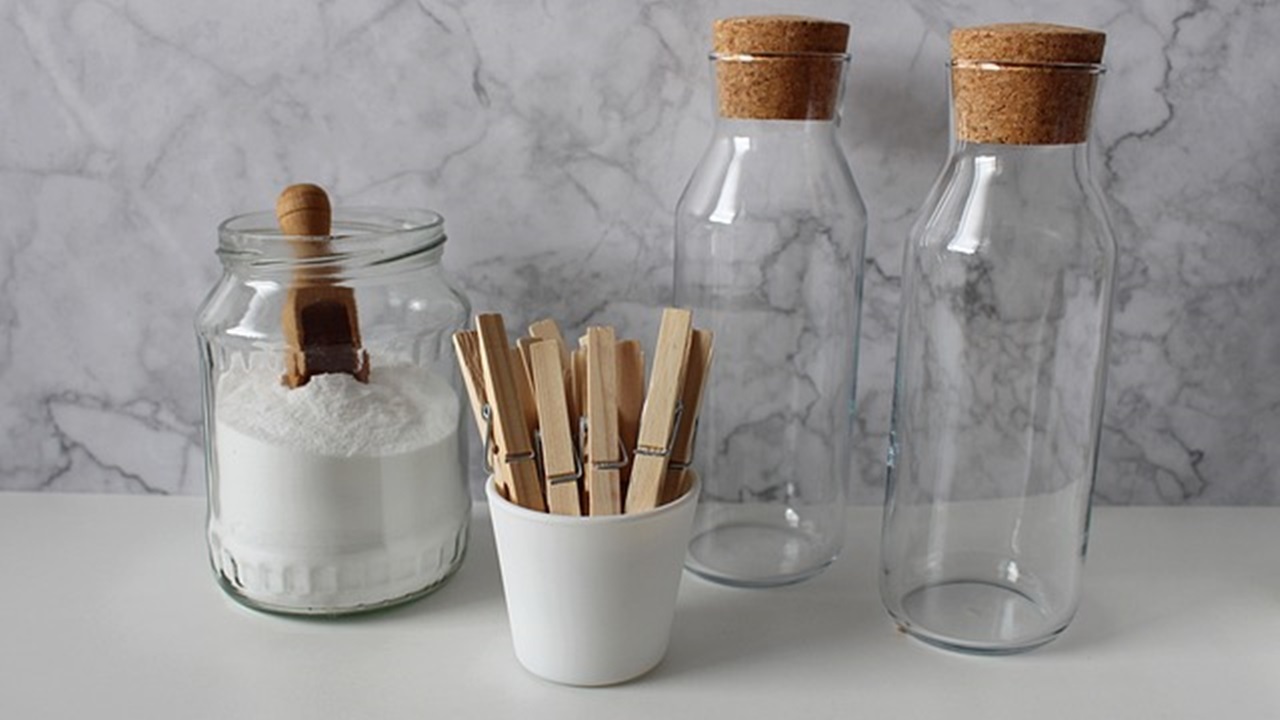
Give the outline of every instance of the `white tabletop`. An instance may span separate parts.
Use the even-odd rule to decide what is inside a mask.
[[[452,582],[424,600],[380,614],[339,620],[289,619],[252,612],[225,597],[212,578],[203,547],[204,503],[201,499],[0,493],[0,718],[453,718],[457,717],[592,718],[666,717],[795,718],[1280,718],[1280,508],[1098,509],[1081,612],[1062,638],[1030,654],[1000,658],[967,657],[936,650],[897,633],[881,606],[875,581],[879,510],[853,509],[846,553],[821,576],[800,585],[768,590],[731,590],[685,575],[669,654],[656,670],[628,685],[586,690],[552,685],[522,671],[511,651],[490,528],[483,507],[477,510],[469,557]]]

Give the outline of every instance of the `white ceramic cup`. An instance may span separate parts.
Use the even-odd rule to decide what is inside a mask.
[[[619,683],[641,675],[660,663],[668,646],[686,549],[690,537],[699,487],[697,480],[686,495],[657,509],[632,515],[576,517],[535,512],[516,505],[500,496],[491,477],[486,485],[515,654],[525,669],[550,681],[572,685],[593,686]]]

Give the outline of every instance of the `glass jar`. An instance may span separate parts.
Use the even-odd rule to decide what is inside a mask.
[[[466,323],[470,310],[466,298],[449,284],[440,263],[446,239],[442,218],[433,212],[391,209],[336,209],[330,238],[283,236],[271,212],[232,217],[220,226],[218,251],[225,271],[199,311],[196,326],[203,372],[205,441],[208,494],[207,540],[216,579],[233,598],[258,609],[297,614],[338,614],[379,608],[417,598],[442,584],[459,567],[466,549],[470,511],[462,410],[449,337]],[[283,329],[292,291],[321,285],[354,299],[358,343],[367,359],[365,380],[338,371],[315,375],[291,390],[284,380],[291,354]]]
[[[717,21],[712,66],[718,83],[713,139],[684,191],[676,210],[675,305],[691,308],[700,325],[715,333],[716,354],[697,428],[695,463],[704,482],[686,566],[704,578],[735,586],[770,586],[800,581],[818,573],[835,559],[844,543],[846,485],[849,481],[866,214],[837,135],[848,25],[804,18],[752,17]]]
[[[1102,54],[1103,34],[1074,28],[1018,25],[957,30],[953,37],[952,89],[954,142],[948,159],[906,246],[882,546],[881,596],[889,612],[904,631],[940,647],[980,653],[1013,653],[1046,643],[1067,628],[1079,601],[1101,419],[1116,250],[1105,207],[1089,169],[1088,125]],[[999,53],[979,42],[986,38],[1003,41]],[[1076,46],[1080,54],[1061,55]]]

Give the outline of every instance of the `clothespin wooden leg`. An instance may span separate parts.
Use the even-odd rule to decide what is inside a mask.
[[[687,492],[689,481],[689,466],[693,457],[695,433],[706,381],[709,374],[713,351],[713,334],[706,330],[694,330],[691,339],[684,383],[682,391],[680,420],[672,447],[668,474],[661,493],[663,503],[671,502]]]
[[[644,401],[644,354],[640,343],[635,340],[622,340],[617,344],[618,384],[618,418],[619,434],[624,450],[629,453],[633,453],[637,443],[641,413]],[[621,470],[620,476],[621,494],[626,497],[633,465],[628,461]]]
[[[478,333],[473,330],[462,330],[453,334],[453,344],[482,446],[486,466],[493,469],[495,476],[495,483],[503,497],[510,499],[509,480],[508,474],[495,464],[496,444],[493,439],[490,417],[487,417],[488,407]]]
[[[581,515],[579,481],[584,470],[574,447],[563,383],[564,377],[559,350],[552,341],[540,341],[530,345],[529,354],[533,369],[537,411],[540,424],[546,483],[545,491],[550,512],[565,515]]]
[[[520,394],[512,368],[512,353],[501,316],[496,314],[481,314],[476,319],[482,362],[495,440],[499,454],[496,463],[508,474],[511,499],[516,503],[531,510],[546,511],[529,427],[520,402]]]
[[[587,444],[586,485],[590,515],[609,515],[622,513],[622,498],[620,492],[620,467],[622,459],[619,447],[617,400],[618,384],[615,333],[612,327],[593,327],[588,329],[586,358],[587,394]]]
[[[630,484],[626,501],[626,511],[630,513],[644,511],[658,506],[676,429],[676,415],[683,387],[692,334],[691,313],[687,310],[668,308],[663,313],[648,391],[643,410]]]

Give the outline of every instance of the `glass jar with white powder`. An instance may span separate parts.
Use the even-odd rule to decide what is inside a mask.
[[[258,213],[231,218],[220,226],[218,254],[225,269],[197,316],[197,332],[203,371],[208,508],[207,533],[211,561],[219,583],[233,598],[258,609],[297,614],[338,614],[375,609],[415,599],[442,585],[460,565],[466,548],[470,507],[466,468],[466,443],[450,337],[465,324],[471,310],[464,296],[450,285],[440,264],[446,239],[441,216],[417,210],[337,210],[328,238],[286,237],[278,230],[273,213]],[[353,316],[363,367],[359,373],[313,371],[301,384],[286,381],[291,348],[286,326],[300,287],[311,284],[339,294]]]

